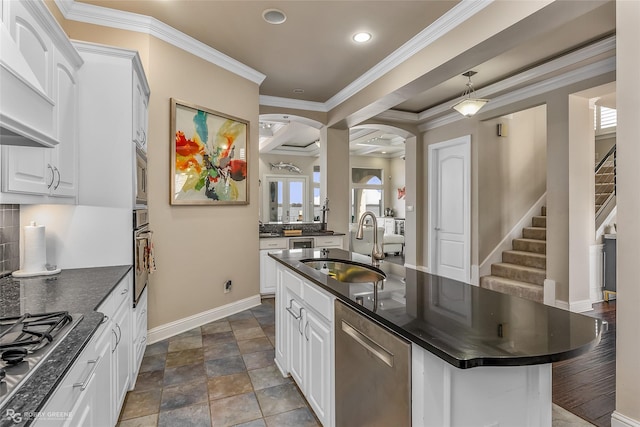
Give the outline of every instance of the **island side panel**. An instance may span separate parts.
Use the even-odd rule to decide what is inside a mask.
[[[552,397],[551,364],[510,367],[478,367],[470,369],[458,369],[417,345],[412,344],[412,424],[418,426],[431,427],[486,426],[493,427],[518,425],[530,427],[537,426],[552,427]]]

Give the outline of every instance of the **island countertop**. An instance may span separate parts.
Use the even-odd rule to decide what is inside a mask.
[[[343,283],[301,262],[306,259],[317,258],[349,260],[370,265],[370,257],[333,248],[325,255],[318,249],[296,249],[268,255],[330,293],[362,314],[458,368],[464,369],[480,366],[520,366],[550,363],[575,357],[587,352],[598,344],[606,324],[602,320],[486,289],[383,261],[379,268],[387,274],[383,289],[378,290],[378,298],[374,307],[373,284]]]

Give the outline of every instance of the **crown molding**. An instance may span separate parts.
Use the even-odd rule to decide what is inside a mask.
[[[265,80],[265,75],[228,56],[156,19],[148,16],[101,7],[85,3],[80,3],[73,0],[54,0],[65,19],[113,28],[148,34],[190,53],[239,76],[259,85]]]
[[[463,0],[399,48],[336,94],[325,103],[329,111],[363,89],[370,84],[436,41],[461,24],[491,4],[493,0]]]
[[[593,78],[616,70],[616,57],[610,57],[551,78],[511,92],[493,99],[483,108],[482,113],[488,112],[499,108],[568,86],[572,84]],[[466,119],[458,113],[454,112],[419,125],[418,129],[423,132],[459,121]]]

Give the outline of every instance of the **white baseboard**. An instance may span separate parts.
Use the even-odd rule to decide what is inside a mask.
[[[555,302],[555,307],[568,311],[570,311],[569,308],[569,303],[565,301],[557,300]]]
[[[617,411],[613,411],[611,419],[611,427],[640,427],[640,421],[631,418],[621,414]]]
[[[590,298],[585,300],[583,300],[569,303],[569,310],[576,313],[580,313],[592,310],[593,308],[593,303]]]
[[[189,317],[162,325],[149,330],[147,336],[149,345],[163,340],[203,325],[243,311],[261,304],[261,298],[259,294],[232,303],[190,316]]]
[[[470,284],[475,286],[479,286],[479,269],[478,265],[472,265],[471,268],[471,280]]]
[[[426,267],[422,266],[418,266],[410,264],[405,263],[404,266],[404,267],[409,268],[427,273],[429,273],[429,269]]]
[[[491,274],[491,265],[502,261],[502,252],[508,250],[512,249],[512,240],[522,236],[522,229],[531,225],[532,216],[540,216],[542,206],[546,203],[546,191],[526,213],[486,258],[479,266],[479,277],[485,276]]]

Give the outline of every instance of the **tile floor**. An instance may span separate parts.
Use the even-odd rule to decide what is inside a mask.
[[[260,306],[205,325],[147,347],[134,390],[128,393],[118,423],[119,427],[154,427],[158,426],[185,427],[237,426],[250,427],[320,427],[319,423],[291,378],[283,378],[274,363],[275,323],[273,299],[265,299]],[[553,427],[583,427],[592,425],[555,404],[553,404]]]
[[[321,426],[291,378],[284,378],[274,364],[275,322],[273,299],[265,299],[260,306],[205,325],[147,347],[135,388],[127,394],[118,426],[122,427],[173,426],[177,427],[200,426],[294,427]]]

